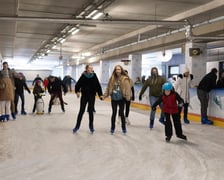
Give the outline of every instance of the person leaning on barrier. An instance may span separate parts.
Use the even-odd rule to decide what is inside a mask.
[[[213,89],[217,87],[216,85],[217,75],[218,70],[216,68],[212,68],[210,72],[203,77],[199,84],[197,88],[197,95],[199,99],[201,106],[201,124],[205,124],[212,125],[213,123],[213,121],[209,120],[207,116],[207,111],[209,99],[209,92]]]

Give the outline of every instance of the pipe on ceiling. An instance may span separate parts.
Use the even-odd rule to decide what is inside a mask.
[[[108,18],[94,20],[92,19],[74,18],[73,19],[65,18],[54,18],[36,17],[16,17],[4,16],[0,16],[0,21],[27,21],[38,22],[47,23],[51,22],[52,23],[75,24],[79,23],[80,24],[87,24],[85,23],[91,24],[89,23],[98,24],[102,23],[115,24],[137,24],[164,25],[184,25],[188,24],[188,21],[175,21],[157,20],[145,20],[127,19],[114,19]]]

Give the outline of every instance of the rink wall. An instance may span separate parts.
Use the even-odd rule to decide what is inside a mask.
[[[224,89],[215,89],[210,92],[209,98],[208,117],[210,119],[213,121],[215,126],[217,126],[224,127]],[[190,91],[190,102],[188,116],[189,120],[201,123],[200,108],[200,102],[197,96],[197,89],[195,88],[191,88]],[[139,94],[141,90],[142,85],[136,85],[134,86],[135,92],[135,101],[132,101],[131,106],[145,110],[150,110],[149,99],[149,95],[148,88],[142,96],[142,100],[140,102],[139,99]],[[161,111],[157,108],[157,113]],[[183,113],[182,116],[183,118]]]

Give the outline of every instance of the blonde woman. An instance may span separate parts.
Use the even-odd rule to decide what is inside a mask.
[[[104,98],[110,96],[111,98],[112,113],[111,122],[111,128],[110,130],[111,134],[114,134],[115,130],[115,123],[117,111],[117,106],[119,106],[121,118],[121,125],[122,131],[125,135],[127,131],[126,128],[126,126],[124,114],[124,106],[125,100],[130,101],[131,95],[131,90],[130,79],[129,77],[122,67],[123,66],[117,65],[116,65],[110,78],[106,89],[104,94]]]

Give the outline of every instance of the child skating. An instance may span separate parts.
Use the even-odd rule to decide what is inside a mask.
[[[165,114],[165,131],[166,141],[169,142],[173,134],[172,130],[172,126],[171,117],[172,116],[174,126],[176,134],[177,137],[182,139],[187,140],[187,137],[183,134],[180,119],[180,115],[178,112],[178,106],[180,107],[182,106],[184,102],[183,100],[178,93],[175,92],[171,83],[169,82],[165,82],[162,87],[163,93],[156,102],[152,105],[152,109],[155,110],[156,110],[156,106],[160,104],[162,101],[163,105],[163,110]],[[177,103],[178,101],[178,105]]]

